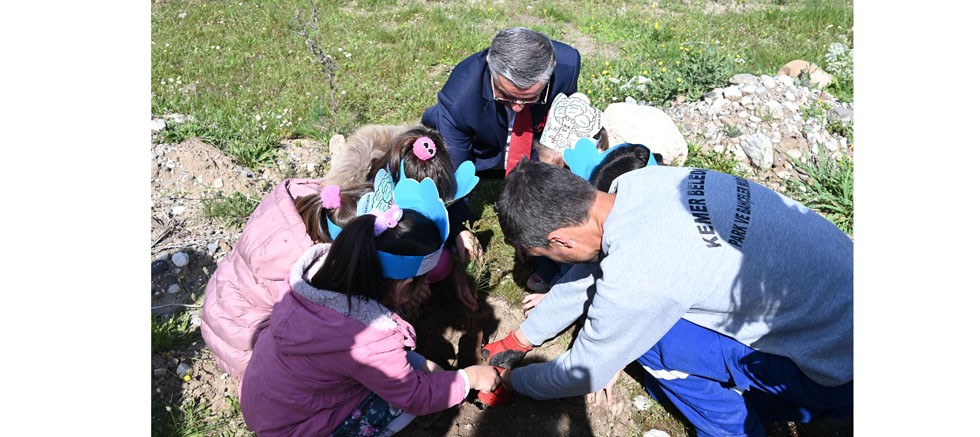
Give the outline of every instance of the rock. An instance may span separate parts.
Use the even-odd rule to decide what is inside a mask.
[[[652,429],[645,432],[644,433],[642,437],[670,437],[669,433],[668,433],[664,431],[655,429]]]
[[[157,368],[153,370],[153,375],[157,377],[161,377],[167,375],[168,372],[166,368]]]
[[[216,242],[210,242],[212,243],[208,243],[207,248],[210,254],[213,254],[218,250],[219,246]]]
[[[179,284],[173,284],[168,287],[167,292],[171,294],[175,294],[179,293],[180,289],[180,288]]]
[[[800,160],[804,154],[798,149],[793,148],[795,149],[790,149],[786,151],[786,154],[796,160]]]
[[[633,404],[635,408],[639,411],[645,411],[651,407],[655,402],[648,396],[643,395],[639,395],[633,398]]]
[[[771,89],[776,87],[776,81],[771,77],[765,75],[761,77],[761,82],[764,87],[768,89]]]
[[[151,132],[154,133],[158,132],[166,128],[166,121],[162,119],[156,118],[151,120],[150,125]]]
[[[750,74],[746,74],[737,74],[733,76],[729,79],[729,83],[733,85],[748,84],[754,84],[759,83],[759,78],[754,75]]]
[[[191,366],[185,363],[181,362],[177,367],[176,369],[176,373],[182,378],[192,373],[192,369]]]
[[[785,87],[790,87],[794,86],[794,82],[793,78],[790,77],[785,75],[777,75],[775,79],[779,85],[783,85]]]
[[[827,111],[827,121],[830,122],[853,123],[853,110],[848,108],[842,107],[835,107]]]
[[[734,101],[741,100],[742,94],[737,86],[730,86],[725,88],[724,88],[722,92],[724,97],[729,100]]]
[[[818,88],[822,89],[828,85],[833,81],[833,76],[823,70],[818,66],[807,61],[801,60],[793,60],[786,64],[777,72],[777,76],[787,76],[793,78],[800,78],[804,72],[808,73],[810,82],[816,84]]]
[[[177,216],[175,215],[179,215],[182,213],[186,210],[186,207],[182,205],[176,205],[171,208],[171,214]]]
[[[769,169],[773,167],[774,155],[773,146],[769,138],[759,133],[747,135],[740,138],[739,145],[754,166],[761,169]]]
[[[713,101],[708,109],[708,115],[714,115],[722,112],[725,107],[730,105],[729,101],[725,99],[717,99]]]
[[[328,151],[331,162],[332,160],[333,162],[335,154],[343,148],[346,142],[344,135],[336,134],[331,137],[328,143]]]
[[[156,260],[151,263],[151,275],[156,275],[161,274],[167,270],[169,266],[166,260]]]
[[[183,267],[189,264],[190,259],[188,254],[184,252],[177,252],[172,255],[171,260],[176,267]]]
[[[223,180],[221,178],[217,178],[212,182],[212,186],[216,189],[220,189],[223,188],[224,184]]]
[[[610,104],[602,114],[603,125],[609,135],[609,141],[612,146],[625,142],[645,145],[653,152],[660,153],[665,163],[673,163],[673,165],[683,165],[687,158],[687,143],[677,127],[668,115],[662,110],[653,106],[639,105],[626,102]]]
[[[774,119],[778,120],[783,118],[783,109],[782,105],[775,101],[768,101],[765,106],[767,114]]]

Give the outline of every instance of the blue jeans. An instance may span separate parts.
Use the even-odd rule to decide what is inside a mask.
[[[692,423],[699,436],[731,435],[765,436],[764,423],[776,421],[808,422],[812,420],[827,418],[847,419],[853,412],[853,381],[835,388],[818,384],[805,375],[789,358],[757,351],[731,338],[681,319],[668,332],[658,343],[637,360],[646,370],[644,384],[649,394],[660,402],[670,402]]]

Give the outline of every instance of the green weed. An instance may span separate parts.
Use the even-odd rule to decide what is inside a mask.
[[[830,106],[830,105],[827,101],[819,100],[813,104],[808,104],[800,106],[800,113],[804,120],[816,119],[822,123],[826,121],[826,113]]]
[[[719,153],[712,150],[704,150],[698,145],[689,142],[688,147],[688,157],[683,166],[708,169],[743,177],[747,177],[746,173],[739,164],[738,160],[732,155],[725,153]]]
[[[821,147],[817,157],[809,155],[801,161],[788,157],[797,170],[807,176],[805,180],[788,179],[788,189],[790,196],[800,201],[810,208],[821,213],[829,220],[849,235],[853,232],[853,161],[845,154],[838,162],[825,154]]]
[[[204,215],[209,218],[215,218],[223,220],[226,227],[232,227],[237,228],[242,227],[261,200],[239,192],[234,192],[229,197],[219,192],[214,197],[202,199]]]
[[[182,347],[196,340],[200,339],[199,328],[194,326],[191,321],[191,313],[187,311],[183,311],[169,316],[153,316],[151,328],[151,353],[157,353],[177,349]]]
[[[844,137],[848,140],[848,144],[853,144],[853,123],[847,122],[840,120],[834,120],[832,121],[828,121],[826,128],[828,132]]]

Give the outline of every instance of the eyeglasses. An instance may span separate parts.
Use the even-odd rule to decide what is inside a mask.
[[[491,74],[492,89],[494,101],[505,104],[525,106],[530,105],[539,105],[546,104],[548,96],[550,93],[550,80],[547,84],[545,88],[535,101],[531,101],[524,99],[511,99],[499,97],[497,93],[498,87],[497,83],[494,77]]]

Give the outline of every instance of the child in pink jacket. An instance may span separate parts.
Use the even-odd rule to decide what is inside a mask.
[[[309,249],[291,269],[288,293],[274,307],[267,329],[261,331],[241,385],[241,410],[247,425],[260,436],[355,435],[390,435],[406,426],[415,416],[434,413],[462,402],[471,389],[490,391],[499,384],[499,376],[490,366],[472,366],[456,371],[443,371],[411,350],[415,345],[415,330],[397,312],[411,311],[417,294],[427,287],[427,274],[435,265],[448,232],[448,218],[431,180],[402,179],[394,188],[395,205],[383,212],[376,210],[347,223],[331,246],[317,245]]]
[[[340,207],[325,209],[319,195],[322,190],[319,181],[308,179],[287,179],[278,185],[260,203],[251,215],[238,242],[230,253],[219,262],[207,285],[201,317],[201,329],[202,337],[213,353],[220,368],[239,380],[250,358],[257,333],[267,325],[273,305],[281,299],[286,290],[288,274],[293,263],[312,245],[332,241],[327,228],[327,217],[340,226],[356,216],[355,201],[372,187],[366,184],[354,187],[342,193]]]

